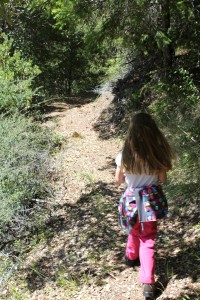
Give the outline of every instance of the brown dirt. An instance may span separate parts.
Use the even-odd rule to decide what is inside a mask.
[[[111,134],[104,138],[100,137],[99,131],[114,133],[116,129],[113,124],[108,124],[108,116],[114,111],[113,96],[109,91],[96,100],[85,104],[54,103],[49,106],[48,119],[45,126],[55,126],[55,130],[63,135],[66,140],[66,144],[56,159],[56,163],[61,166],[61,179],[56,184],[56,194],[55,201],[57,205],[44,231],[50,232],[49,236],[28,254],[23,268],[26,272],[26,281],[29,293],[24,299],[41,300],[105,300],[109,299],[122,300],[136,300],[143,299],[141,286],[138,280],[139,266],[132,269],[125,267],[123,259],[126,237],[120,230],[117,223],[117,203],[121,190],[114,186],[114,173],[115,169],[114,158],[122,146],[122,141],[118,138],[113,138]],[[156,277],[157,281],[157,299],[163,300],[172,299],[186,300],[191,299],[199,299],[200,285],[197,279],[197,269],[193,268],[199,259],[198,246],[198,233],[193,224],[186,224],[180,217],[176,217],[160,224],[160,232],[158,236]]]
[[[109,167],[113,162],[113,158],[120,148],[121,143],[119,139],[109,139],[103,140],[98,137],[98,133],[95,129],[96,122],[103,111],[105,111],[111,103],[113,97],[111,93],[107,92],[104,96],[84,105],[72,105],[61,103],[54,103],[50,106],[56,109],[48,115],[50,118],[57,119],[56,131],[60,132],[66,138],[67,142],[66,146],[61,155],[62,164],[64,173],[64,185],[67,191],[63,200],[64,201],[71,204],[79,199],[81,194],[85,192],[85,189],[88,183],[103,181],[109,184],[113,185],[113,168]],[[47,126],[51,126],[52,122],[49,120],[46,124]]]

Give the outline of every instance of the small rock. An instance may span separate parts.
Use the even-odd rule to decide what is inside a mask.
[[[82,138],[82,137],[78,132],[74,131],[72,134],[72,137],[75,138]]]

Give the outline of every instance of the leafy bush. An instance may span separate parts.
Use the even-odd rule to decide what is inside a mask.
[[[180,161],[179,160],[180,165],[179,165],[182,175],[177,177],[177,180],[183,180],[187,182],[198,182],[199,178],[200,157],[199,142],[200,130],[199,126],[200,118],[200,95],[199,90],[195,83],[191,74],[183,68],[180,68],[173,71],[168,82],[164,82],[159,80],[151,86],[151,97],[153,97],[153,101],[150,107],[152,111],[160,122],[163,125],[168,128],[176,147],[176,151],[178,154]]]
[[[13,51],[12,46],[12,40],[3,35],[3,41],[0,45],[0,87],[0,106],[3,111],[18,111],[29,108],[33,99],[33,97],[37,95],[38,89],[33,89],[33,79],[41,72],[37,66],[33,66],[31,61],[22,57],[20,51],[17,50]]]
[[[50,174],[49,169],[50,154],[58,141],[53,136],[49,129],[44,129],[36,123],[33,123],[31,119],[28,119],[18,114],[16,114],[8,118],[0,117],[0,134],[1,138],[0,151],[0,200],[1,204],[0,209],[0,228],[3,228],[3,225],[11,221],[15,213],[19,210],[22,205],[29,205],[32,198],[37,197],[44,198],[50,191],[48,174]]]

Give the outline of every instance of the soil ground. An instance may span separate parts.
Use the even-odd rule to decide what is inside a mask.
[[[29,291],[29,298],[24,295],[24,299],[39,300],[104,300],[108,299],[123,300],[131,299],[138,300],[143,299],[141,285],[138,281],[139,273],[139,266],[130,269],[124,265],[124,252],[126,240],[126,236],[121,232],[117,222],[117,205],[119,197],[123,188],[118,188],[114,185],[115,157],[122,147],[122,140],[115,135],[117,129],[109,121],[114,108],[113,95],[109,91],[96,99],[86,99],[85,105],[78,101],[70,103],[52,103],[48,108],[46,126],[55,126],[55,130],[63,136],[66,142],[60,153],[56,158],[55,163],[60,166],[60,179],[56,183],[55,201],[57,205],[44,229],[46,235],[43,241],[31,250],[25,259],[23,269],[26,273],[26,281]],[[166,221],[160,221],[156,252],[157,262],[156,273],[157,299],[163,300],[172,299],[186,300],[191,299],[200,299],[200,284],[198,280],[198,270],[197,266],[199,259],[198,229],[196,225],[196,220],[189,224],[178,215]]]

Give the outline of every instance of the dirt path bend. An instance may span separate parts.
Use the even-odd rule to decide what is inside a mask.
[[[122,147],[122,140],[112,137],[103,139],[99,137],[99,126],[104,126],[104,132],[108,123],[100,121],[100,116],[113,109],[113,95],[109,91],[96,100],[82,105],[73,105],[62,103],[51,104],[52,111],[48,113],[47,127],[55,123],[55,130],[61,133],[68,142],[55,162],[60,164],[62,177],[57,187],[57,197],[58,207],[52,214],[51,218],[42,233],[44,238],[29,254],[24,264],[27,271],[26,280],[30,295],[23,299],[40,300],[105,300],[109,299],[122,300],[142,300],[142,288],[138,281],[138,275],[139,267],[131,269],[125,267],[123,259],[126,237],[120,230],[116,218],[118,198],[121,192],[114,185],[114,157]],[[193,284],[190,277],[179,282],[170,274],[170,283],[165,291],[161,283],[159,289],[163,292],[159,299],[181,299],[181,284],[184,289],[193,289]],[[166,265],[166,260],[161,256],[161,264]],[[112,123],[108,129],[112,132]],[[162,273],[162,269],[157,271]]]
[[[89,192],[84,189],[91,188],[92,185],[100,181],[106,182],[106,184],[113,185],[113,168],[109,168],[109,164],[113,164],[113,159],[121,147],[121,143],[119,139],[100,139],[95,128],[96,123],[102,112],[107,110],[110,106],[113,99],[113,96],[109,91],[102,96],[91,102],[84,105],[70,105],[62,103],[55,103],[55,111],[49,115],[55,122],[55,116],[57,124],[56,130],[66,137],[67,143],[63,153],[61,153],[60,160],[64,174],[64,184],[66,191],[63,201],[72,204],[76,202],[84,192]],[[50,120],[47,124],[48,125],[52,124]]]

